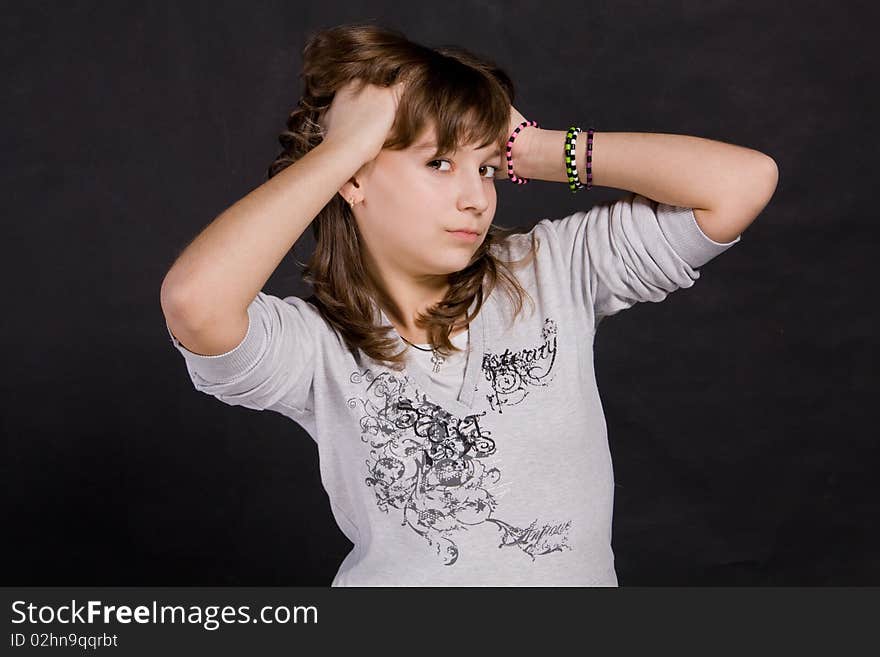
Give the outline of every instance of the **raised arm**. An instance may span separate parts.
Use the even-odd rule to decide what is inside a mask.
[[[722,243],[730,242],[742,233],[757,217],[772,197],[778,181],[778,170],[774,160],[762,152],[740,146],[694,136],[660,133],[614,132],[596,132],[593,139],[592,178],[594,185],[624,189],[667,205],[691,208],[700,227],[709,238]],[[515,156],[514,165],[518,176],[566,183],[567,177],[562,156],[566,132],[527,128],[517,141],[532,132],[528,140],[523,139],[523,151]],[[577,135],[576,159],[580,180],[586,181],[586,131]]]
[[[205,355],[225,352],[241,342],[248,325],[247,308],[281,261],[319,212],[363,163],[354,146],[326,139],[298,160],[238,201],[213,220],[183,251],[165,276],[161,289],[161,305],[169,326],[177,338],[191,350]]]
[[[323,140],[303,156],[224,211],[187,246],[166,275],[161,288],[161,303],[169,329],[183,345],[204,355],[218,354],[238,345],[246,335],[248,324],[248,308],[285,255],[321,210],[358,171],[381,151],[393,124],[404,82],[381,87],[354,78],[336,91],[330,105],[317,120],[323,131]]]

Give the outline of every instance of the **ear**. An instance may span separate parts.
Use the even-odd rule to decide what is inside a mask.
[[[346,203],[350,201],[355,204],[356,204],[362,200],[361,193],[361,188],[354,177],[353,177],[340,188],[338,192]]]
[[[362,201],[364,197],[365,185],[368,180],[369,174],[375,164],[375,159],[363,164],[359,170],[339,189],[339,193],[345,201],[351,200],[356,204]]]

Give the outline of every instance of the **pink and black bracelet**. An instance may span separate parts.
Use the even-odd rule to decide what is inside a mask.
[[[508,177],[510,181],[519,184],[525,184],[529,182],[529,179],[516,176],[514,172],[512,157],[512,148],[515,139],[522,129],[526,127],[538,127],[538,123],[533,120],[529,121],[524,121],[517,126],[509,138],[506,149],[506,155],[508,171]]]

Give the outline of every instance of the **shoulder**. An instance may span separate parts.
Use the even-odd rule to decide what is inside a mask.
[[[505,260],[518,259],[527,256],[534,249],[542,247],[542,242],[546,237],[547,228],[541,225],[546,219],[530,227],[500,226],[504,229],[513,229],[517,232],[509,233],[504,233],[500,231],[490,248],[491,254]]]

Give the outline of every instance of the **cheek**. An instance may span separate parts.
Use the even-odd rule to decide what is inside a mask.
[[[417,236],[423,238],[428,235],[435,235],[444,228],[443,208],[449,203],[447,198],[445,205],[443,195],[436,185],[432,186],[426,181],[426,177],[410,176],[384,181],[382,185],[374,188],[368,217],[364,217],[364,222],[374,234],[379,235],[393,243],[406,242],[409,236]]]
[[[425,257],[432,244],[437,244],[442,235],[437,234],[442,230],[437,219],[431,220],[424,207],[412,209],[402,206],[398,200],[384,203],[376,207],[371,207],[369,216],[362,216],[359,221],[359,228],[366,243],[375,254],[382,254],[395,260],[402,258],[406,260]]]

